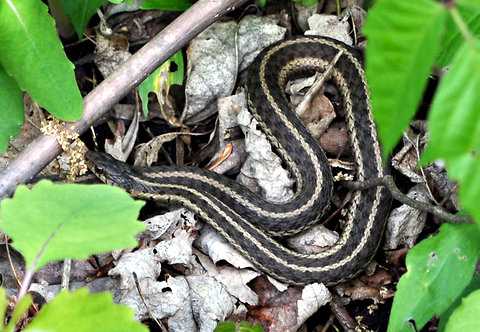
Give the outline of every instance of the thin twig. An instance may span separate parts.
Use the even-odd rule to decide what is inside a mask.
[[[417,160],[417,163],[420,164],[420,150],[419,151],[420,141],[420,135],[417,135],[417,136],[414,143],[406,133],[404,133],[404,137],[411,145],[415,151]],[[435,198],[428,183],[423,167],[420,165],[419,168],[420,171],[426,188],[429,194],[430,198],[436,205],[440,205],[438,201]]]
[[[357,330],[358,325],[356,321],[352,318],[341,302],[339,300],[337,297],[333,297],[331,301],[330,302],[330,308],[344,330],[345,331],[353,332]]]
[[[401,192],[395,183],[391,175],[387,175],[379,178],[375,178],[360,182],[354,181],[343,181],[342,183],[348,188],[354,190],[363,190],[378,186],[384,186],[389,190],[393,198],[402,203],[422,211],[430,213],[444,220],[454,223],[473,223],[473,220],[468,216],[449,213],[441,207],[432,205],[414,200]]]
[[[13,266],[13,261],[11,255],[9,247],[9,242],[8,244],[9,239],[7,235],[5,234],[4,233],[4,237],[6,252],[7,256],[12,272],[16,281],[18,287],[21,287],[21,283],[14,265]]]
[[[146,308],[148,313],[153,320],[154,320],[161,330],[163,332],[168,332],[166,328],[161,321],[156,318],[151,311],[149,306],[147,304],[143,295],[139,282],[137,275],[134,271],[132,274],[137,291],[142,302]]]
[[[71,124],[69,129],[81,134],[100,118],[115,104],[172,55],[202,31],[225,14],[247,1],[245,0],[199,0],[163,30],[147,44],[132,56],[116,71],[102,82],[84,98],[84,111],[83,118],[76,122]],[[61,152],[61,148],[54,136],[48,135],[41,135],[26,148],[0,174],[0,199],[11,194],[19,183],[23,183],[31,179],[55,158]]]
[[[340,50],[331,61],[326,68],[324,72],[323,72],[317,77],[316,77],[315,81],[309,89],[301,102],[296,108],[296,114],[300,113],[307,109],[312,102],[313,98],[317,95],[319,91],[323,86],[325,82],[330,76],[333,69],[340,58],[343,54],[343,50]]]

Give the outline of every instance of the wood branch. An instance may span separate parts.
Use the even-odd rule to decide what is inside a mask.
[[[450,213],[439,206],[429,204],[414,200],[401,192],[394,181],[392,175],[388,175],[383,177],[370,179],[365,181],[347,181],[341,182],[348,188],[354,190],[363,190],[378,186],[385,186],[390,192],[393,198],[402,203],[422,211],[430,213],[448,222],[455,223],[471,223],[474,221],[468,216]]]
[[[93,90],[84,99],[84,114],[80,120],[72,124],[69,128],[81,134],[85,131],[112,107],[116,103],[173,54],[184,46],[194,37],[226,13],[247,1],[245,0],[199,0],[189,9],[176,19],[134,55],[116,71]],[[61,148],[54,136],[42,135],[35,140],[20,153],[0,174],[0,199],[11,194],[18,184],[26,182],[35,176],[61,152]]]

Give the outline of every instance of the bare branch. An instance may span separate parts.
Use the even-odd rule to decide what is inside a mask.
[[[414,200],[401,192],[395,183],[391,175],[387,175],[383,177],[370,179],[362,182],[350,181],[341,182],[348,188],[354,190],[363,190],[378,186],[385,186],[390,192],[393,198],[402,203],[422,211],[430,213],[446,221],[454,223],[472,223],[473,221],[469,216],[454,214],[448,212],[439,206],[432,205]]]
[[[136,86],[162,63],[194,37],[226,13],[245,2],[247,0],[199,0],[188,10],[181,15],[134,55],[116,71],[93,90],[84,99],[84,115],[79,121],[72,123],[70,128],[80,134],[86,130],[124,96]],[[34,141],[14,160],[0,174],[0,199],[12,193],[17,185],[31,179],[55,158],[62,151],[54,136],[42,135]]]

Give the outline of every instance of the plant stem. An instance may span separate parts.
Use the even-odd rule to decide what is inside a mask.
[[[32,267],[27,268],[27,269],[21,284],[21,287],[17,296],[17,300],[16,303],[20,303],[19,302],[27,292],[30,286],[34,273],[35,269]]]
[[[370,179],[365,181],[344,181],[343,184],[348,188],[354,190],[363,190],[378,186],[384,186],[389,190],[393,198],[402,203],[422,211],[430,213],[446,221],[453,223],[473,223],[472,219],[468,216],[449,213],[441,207],[421,202],[411,198],[401,192],[395,183],[391,175],[387,175],[383,177]]]
[[[448,9],[451,15],[454,22],[457,26],[466,42],[470,44],[470,46],[475,47],[476,41],[475,37],[473,36],[463,18],[459,12],[457,7],[453,6]]]

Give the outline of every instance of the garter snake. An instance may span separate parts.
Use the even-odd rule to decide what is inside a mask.
[[[104,182],[122,187],[138,198],[180,203],[197,214],[208,223],[258,268],[278,279],[290,284],[301,284],[320,282],[331,285],[353,277],[371,260],[381,240],[390,198],[382,186],[352,193],[343,231],[337,243],[322,252],[315,254],[298,253],[282,245],[276,238],[280,236],[295,234],[316,222],[328,209],[333,187],[332,175],[325,154],[291,109],[283,89],[289,80],[325,71],[332,59],[341,51],[340,56],[331,71],[330,81],[337,87],[353,153],[353,160],[356,166],[356,181],[383,176],[380,147],[372,115],[365,77],[358,51],[332,39],[320,37],[300,37],[279,42],[262,51],[250,67],[246,84],[249,108],[265,133],[291,172],[296,182],[296,192],[293,198],[286,203],[278,204],[269,202],[235,182],[215,173],[192,167],[161,166],[142,169],[135,169],[104,154],[93,152],[86,153],[92,169]]]

